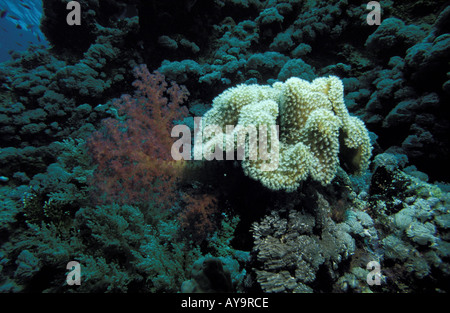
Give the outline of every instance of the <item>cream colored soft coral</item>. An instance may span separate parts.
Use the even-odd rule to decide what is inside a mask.
[[[263,159],[260,150],[257,158],[250,158],[248,152],[242,163],[244,173],[271,189],[278,190],[283,189],[289,191],[295,190],[308,176],[324,185],[329,184],[335,176],[339,164],[348,171],[354,173],[361,173],[368,167],[372,149],[367,129],[362,121],[355,117],[350,116],[345,106],[343,84],[338,77],[330,76],[315,79],[312,83],[298,78],[290,78],[284,83],[277,82],[273,86],[241,85],[228,89],[213,100],[213,107],[202,118],[203,127],[210,125],[218,125],[225,131],[226,125],[246,127],[252,125],[256,127],[263,126],[279,125],[278,141],[272,134],[258,132],[259,137],[267,140],[270,149],[279,151],[278,155],[272,155],[278,167],[269,171],[264,167],[269,161]],[[230,146],[236,149],[236,131],[230,134],[217,134],[205,137],[208,150],[214,145]]]

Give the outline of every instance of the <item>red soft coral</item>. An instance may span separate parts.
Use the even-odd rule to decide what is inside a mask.
[[[114,101],[114,105],[117,109],[119,116],[124,118],[120,120],[110,118],[103,120],[103,128],[99,131],[94,133],[88,141],[88,147],[94,161],[98,166],[95,172],[93,182],[98,194],[97,200],[102,203],[109,203],[150,204],[162,209],[167,209],[172,205],[176,192],[176,183],[180,176],[183,161],[174,161],[171,156],[171,149],[174,139],[170,136],[174,121],[183,119],[188,113],[187,108],[180,105],[187,99],[188,93],[187,89],[174,83],[169,87],[163,75],[157,72],[150,73],[145,65],[141,65],[133,70],[137,79],[132,85],[137,89],[133,96],[125,95]]]
[[[200,243],[216,230],[216,225],[214,222],[216,216],[218,212],[217,199],[214,195],[207,194],[193,195],[185,194],[184,197],[185,207],[179,216],[180,226],[183,234],[188,236],[192,239],[194,243]]]

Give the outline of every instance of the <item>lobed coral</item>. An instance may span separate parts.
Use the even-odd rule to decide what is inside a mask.
[[[310,83],[298,78],[290,78],[284,83],[276,83],[272,86],[241,85],[227,90],[213,100],[213,108],[204,114],[202,121],[204,128],[210,125],[217,125],[223,129],[228,125],[245,127],[274,126],[279,122],[279,145],[273,134],[269,136],[260,132],[258,136],[267,136],[272,155],[270,161],[260,152],[256,159],[248,158],[243,160],[242,167],[246,175],[261,182],[266,187],[276,190],[283,189],[289,191],[295,190],[303,180],[309,176],[325,185],[330,183],[335,176],[340,161],[342,166],[353,173],[362,173],[367,169],[372,150],[367,130],[362,121],[349,115],[344,103],[342,82],[336,77],[319,78]],[[225,135],[219,134],[207,137],[203,149],[203,153],[209,153],[218,148],[225,150],[230,145],[237,149],[235,137],[243,130],[237,127],[232,132]],[[268,162],[276,162],[275,168],[267,169]]]

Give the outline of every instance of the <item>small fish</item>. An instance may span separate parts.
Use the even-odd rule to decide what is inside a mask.
[[[41,39],[39,35],[37,35],[37,38],[40,43],[41,41]]]
[[[19,17],[18,17],[14,15],[9,15],[9,17],[15,20],[19,20]]]
[[[31,7],[26,4],[22,3],[20,3],[22,6],[28,9],[31,9]]]
[[[9,178],[4,176],[0,176],[0,182],[8,182],[9,180]]]
[[[6,16],[7,12],[7,10],[1,10],[0,13],[1,11],[0,16],[2,18],[4,18]]]
[[[22,29],[22,26],[18,24],[16,26],[17,29]]]
[[[21,47],[23,47],[23,45],[17,42],[16,43],[17,45]]]

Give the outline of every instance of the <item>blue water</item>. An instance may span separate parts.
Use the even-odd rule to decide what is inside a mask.
[[[0,32],[1,36],[0,45],[0,62],[8,61],[11,57],[9,51],[24,51],[31,45],[41,45],[39,44],[49,45],[39,28],[40,21],[42,14],[42,0],[14,1],[0,0],[0,8],[2,15],[5,14],[3,18],[0,18]]]

